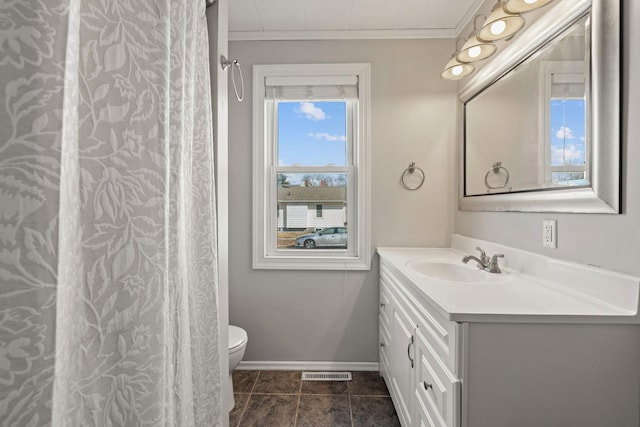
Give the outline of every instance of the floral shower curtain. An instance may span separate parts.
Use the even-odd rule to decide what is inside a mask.
[[[222,422],[217,312],[215,195],[205,1],[199,0],[1,0],[0,5],[0,426],[215,426]]]

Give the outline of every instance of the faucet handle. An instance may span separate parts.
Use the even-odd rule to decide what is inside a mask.
[[[496,254],[491,257],[491,259],[489,267],[489,272],[492,273],[501,273],[501,270],[498,264],[498,258],[504,258],[504,254]]]
[[[479,247],[476,247],[476,250],[480,252],[480,258],[483,264],[487,264],[489,261],[489,257],[488,257],[483,249]]]

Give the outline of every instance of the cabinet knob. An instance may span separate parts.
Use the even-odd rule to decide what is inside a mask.
[[[429,389],[433,389],[433,385],[428,383],[425,380],[423,383],[424,388],[428,391]]]

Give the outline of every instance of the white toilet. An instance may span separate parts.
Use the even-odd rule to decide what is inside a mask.
[[[248,339],[246,331],[240,327],[229,325],[228,335],[229,337],[229,382],[228,395],[230,404],[229,411],[233,408],[235,404],[233,388],[232,376],[231,374],[241,361],[245,352]]]

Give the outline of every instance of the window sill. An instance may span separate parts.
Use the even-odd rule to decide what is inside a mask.
[[[294,270],[371,270],[371,260],[363,257],[347,257],[343,256],[339,257],[300,257],[279,255],[273,256],[258,257],[254,258],[252,268],[257,269]]]

